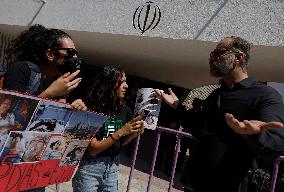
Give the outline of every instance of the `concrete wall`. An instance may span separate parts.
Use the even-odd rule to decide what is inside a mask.
[[[154,0],[152,1],[160,7],[162,16],[159,24],[155,29],[144,33],[145,36],[180,39],[212,41],[214,42],[219,41],[222,37],[230,35],[239,35],[258,45],[282,46],[284,43],[284,0],[190,0]],[[34,23],[40,23],[50,27],[72,30],[141,36],[141,33],[133,28],[132,23],[133,14],[138,6],[144,5],[146,1],[138,0],[49,0],[43,1],[39,0],[0,0],[0,24],[5,24],[25,26]]]

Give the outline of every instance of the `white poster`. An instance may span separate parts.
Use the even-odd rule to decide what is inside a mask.
[[[157,125],[158,119],[159,114],[161,105],[161,100],[157,97],[155,92],[153,88],[143,88],[138,90],[136,100],[134,113],[135,115],[139,114],[143,114],[144,116],[144,124],[145,128],[153,130],[155,130]]]

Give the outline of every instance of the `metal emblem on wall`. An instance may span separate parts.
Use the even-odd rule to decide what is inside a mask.
[[[133,17],[133,26],[136,30],[138,28],[141,32],[142,34],[148,30],[150,29],[152,30],[157,26],[160,21],[161,16],[161,12],[159,7],[157,5],[150,1],[143,5],[138,7],[135,11]],[[145,17],[143,19],[142,17],[145,13]]]

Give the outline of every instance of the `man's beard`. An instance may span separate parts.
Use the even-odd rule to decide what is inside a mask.
[[[233,62],[234,62],[232,58],[228,58],[228,59],[221,61],[215,61],[211,63],[213,64],[210,64],[210,74],[215,77],[222,77],[224,76],[230,72],[234,70],[235,66]]]

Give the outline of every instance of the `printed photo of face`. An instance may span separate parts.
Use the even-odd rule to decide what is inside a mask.
[[[18,163],[22,161],[21,157],[23,149],[22,150],[21,142],[23,138],[23,136],[21,132],[11,132],[7,141],[7,142],[4,147],[1,153],[0,157],[0,161],[4,159],[6,155],[11,155],[14,157],[10,157],[5,160],[11,162],[15,163]]]
[[[23,161],[27,162],[31,162],[40,160],[42,154],[44,150],[45,149],[49,139],[49,134],[42,133],[34,134],[36,133],[32,133],[28,136],[29,137],[24,139],[26,139],[25,150],[22,157]]]
[[[3,100],[0,104],[0,114],[4,114],[8,113],[9,109],[10,110],[12,102],[9,98],[7,98]]]
[[[0,134],[8,134],[9,132],[10,131],[14,129],[15,125],[15,116],[13,112],[12,111],[12,96],[4,94],[0,94]]]

